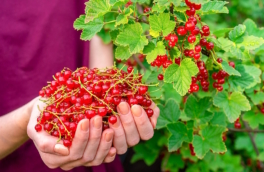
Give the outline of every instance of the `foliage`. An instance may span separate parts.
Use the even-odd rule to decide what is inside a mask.
[[[264,56],[264,28],[259,28],[254,20],[263,21],[263,1],[259,0],[248,1],[234,0],[229,2],[213,0],[190,0],[194,3],[202,4],[202,8],[196,11],[199,30],[207,23],[211,28],[210,36],[196,35],[194,43],[186,42],[186,36],[179,36],[175,46],[171,45],[166,39],[166,35],[177,33],[177,28],[185,25],[188,19],[186,13],[189,9],[182,0],[129,0],[90,0],[86,5],[85,15],[81,15],[74,23],[74,29],[82,30],[81,39],[89,40],[97,33],[107,43],[111,41],[105,37],[110,37],[115,46],[115,56],[119,64],[121,59],[131,65],[134,60],[129,57],[147,57],[137,63],[142,64],[137,68],[146,75],[142,79],[148,84],[159,82],[158,88],[150,88],[150,95],[155,98],[161,112],[157,125],[157,130],[153,139],[137,145],[134,149],[136,153],[132,159],[132,162],[142,159],[150,166],[157,158],[162,157],[162,170],[175,171],[183,169],[188,172],[203,171],[255,171],[260,169],[262,164],[260,162],[264,160],[264,147],[262,143],[264,135],[260,133],[264,127],[264,111],[262,103],[264,102],[263,84]],[[208,71],[209,81],[208,92],[201,84],[198,92],[189,91],[193,76],[199,78],[201,71],[197,61],[185,55],[184,49],[193,50],[203,37],[214,44],[214,49],[203,48],[200,61],[205,62],[205,67]],[[226,76],[222,90],[213,88],[213,73],[225,70]],[[174,63],[162,68],[153,67],[156,57],[165,55]],[[158,81],[157,77],[160,73],[164,74],[164,81]],[[234,129],[234,122],[242,125],[241,129]],[[220,57],[224,60],[220,63],[216,60]],[[174,62],[180,57],[180,65]],[[253,19],[242,19],[245,15]],[[229,64],[234,61],[235,67]],[[194,147],[192,152],[190,145]],[[236,23],[237,19],[241,22]]]

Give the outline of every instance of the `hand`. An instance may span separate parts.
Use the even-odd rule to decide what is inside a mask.
[[[152,104],[150,107],[154,112],[153,116],[149,118],[146,113],[144,109],[140,106],[138,105],[134,105],[130,110],[130,106],[125,102],[121,102],[117,107],[117,112],[118,110],[119,116],[117,117],[117,121],[114,125],[110,124],[109,123],[110,127],[114,130],[114,137],[113,144],[114,146],[117,150],[117,154],[124,154],[127,150],[127,148],[135,145],[139,143],[140,139],[144,140],[148,140],[153,137],[154,133],[154,129],[156,126],[157,121],[160,111],[158,107],[152,102]]]
[[[29,123],[27,129],[28,136],[32,139],[35,145],[38,150],[43,161],[49,168],[55,168],[59,167],[65,170],[69,170],[75,167],[80,166],[94,166],[99,165],[104,162],[107,163],[112,162],[115,158],[116,152],[116,148],[112,147],[112,143],[114,132],[112,129],[107,129],[102,134],[102,119],[99,115],[90,120],[84,119],[78,123],[77,130],[70,149],[63,146],[62,142],[57,143],[58,138],[50,135],[45,131],[43,130],[37,133],[34,128],[37,123],[37,118],[40,113],[37,107],[38,105],[42,110],[45,105],[42,101],[37,101],[34,105],[31,115]]]

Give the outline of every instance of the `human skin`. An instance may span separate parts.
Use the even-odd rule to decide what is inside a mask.
[[[44,108],[45,105],[37,98],[23,106],[1,117],[0,118],[0,160],[11,153],[29,139],[28,136],[32,139],[36,146],[44,163],[51,168],[55,168],[59,167],[65,170],[69,170],[78,166],[94,166],[99,165],[104,162],[112,162],[117,154],[122,154],[126,152],[128,147],[136,145],[141,139],[146,140],[150,139],[153,135],[159,114],[159,110],[153,102],[151,106],[154,111],[154,115],[149,119],[142,107],[135,105],[130,109],[127,103],[121,103],[117,108],[119,115],[117,123],[113,125],[110,124],[110,128],[102,132],[102,118],[97,116],[90,120],[86,119],[79,122],[74,140],[70,149],[64,147],[61,142],[57,143],[57,139],[44,131],[37,133],[34,128],[39,114],[39,108]],[[105,45],[98,36],[94,37],[90,43],[90,56],[89,67],[92,68],[96,67],[99,68],[111,67],[113,64],[113,51],[112,44]],[[114,147],[111,146],[113,142]]]

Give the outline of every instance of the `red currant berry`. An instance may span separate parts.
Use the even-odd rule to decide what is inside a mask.
[[[38,133],[39,132],[42,130],[42,126],[40,124],[36,124],[35,129]]]
[[[175,46],[176,43],[174,42],[169,41],[168,45],[170,46],[168,47],[172,47],[171,48]]]
[[[99,108],[98,110],[98,114],[103,117],[107,114],[107,109],[105,108]]]
[[[179,65],[180,65],[181,61],[181,58],[175,58],[175,63]]]
[[[187,31],[191,31],[195,29],[195,25],[194,22],[190,21],[187,21],[185,24],[185,28]]]
[[[178,35],[182,36],[187,34],[187,30],[184,28],[186,27],[180,26],[177,28],[177,31]]]
[[[192,7],[188,10],[186,10],[186,14],[189,16],[193,16],[194,15],[196,11],[195,8]]]
[[[158,80],[163,80],[164,76],[161,74],[158,75]]]
[[[148,108],[147,110],[146,108],[146,112],[148,116],[148,117],[152,117],[154,113],[154,111],[152,109]]]
[[[200,45],[202,46],[206,46],[207,44],[207,40],[204,38],[203,37],[200,41]]]
[[[200,47],[202,46],[199,45],[195,46],[195,51],[196,53],[200,53],[202,48]]]
[[[185,49],[184,52],[184,54],[187,58],[189,55],[189,50]]]
[[[234,126],[236,129],[240,129],[241,128],[241,124],[239,122],[235,122],[234,125]]]
[[[220,92],[223,91],[223,86],[219,86],[218,88],[217,86],[217,90]]]
[[[225,79],[218,79],[217,82],[219,84],[224,84],[225,83]]]
[[[223,59],[222,61],[222,58],[218,58],[217,61],[218,63],[222,63]]]
[[[193,6],[195,9],[196,10],[200,10],[201,8],[201,4],[193,4]]]
[[[130,73],[133,71],[133,67],[131,66],[130,65],[127,69],[127,72]]]
[[[109,123],[114,124],[117,122],[117,117],[115,115],[111,115],[108,119]]]
[[[205,32],[209,32],[210,30],[208,26],[206,25],[205,24],[202,28],[202,31]]]
[[[233,67],[234,69],[235,67],[235,63],[231,61],[230,63],[229,61],[229,66]]]
[[[42,98],[43,96],[44,98],[45,92],[44,90],[40,90],[39,93],[39,94]]]
[[[138,90],[138,93],[141,95],[145,94],[148,90],[148,87],[146,86],[140,86]]]
[[[264,107],[262,108],[261,109],[261,113],[264,114]]]
[[[214,44],[212,42],[208,42],[206,46],[207,50],[212,50],[214,48]]]
[[[190,43],[194,43],[196,40],[196,36],[195,35],[192,35],[188,36],[188,42]]]
[[[64,139],[63,141],[63,145],[66,147],[70,147],[72,145],[72,141],[68,140],[69,139]]]
[[[195,53],[193,57],[194,57],[195,60],[199,60],[200,58],[200,53]]]
[[[197,78],[196,77],[192,77],[192,83],[196,83],[197,82]]]
[[[194,50],[189,50],[189,57],[193,57],[194,55]]]
[[[173,34],[171,34],[170,37],[170,42],[177,43],[178,42],[178,38],[177,35]]]

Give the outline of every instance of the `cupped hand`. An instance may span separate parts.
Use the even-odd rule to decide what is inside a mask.
[[[75,167],[82,166],[95,166],[99,165],[104,162],[107,163],[111,162],[115,159],[116,153],[116,148],[112,147],[112,144],[114,133],[113,129],[107,129],[102,132],[102,119],[99,115],[95,117],[90,120],[84,119],[78,123],[76,133],[70,148],[65,147],[61,142],[57,143],[58,138],[50,135],[45,131],[37,132],[34,127],[37,123],[37,118],[40,113],[38,108],[43,109],[45,105],[42,101],[37,101],[34,105],[31,115],[29,123],[27,129],[28,136],[32,139],[44,163],[50,168],[55,168],[59,167],[65,170],[69,170]]]
[[[154,112],[153,116],[149,118],[146,113],[144,109],[140,106],[138,105],[133,105],[130,109],[130,107],[127,102],[122,102],[117,106],[117,110],[119,114],[117,118],[117,122],[114,124],[109,124],[110,126],[114,131],[114,135],[113,144],[114,146],[117,150],[117,154],[124,154],[127,150],[128,147],[134,146],[139,143],[140,139],[144,140],[148,140],[153,137],[154,133],[154,128],[156,127],[158,116],[159,118],[160,111],[158,107],[152,102],[151,106],[150,107]]]

